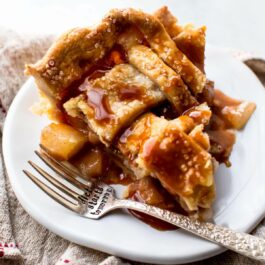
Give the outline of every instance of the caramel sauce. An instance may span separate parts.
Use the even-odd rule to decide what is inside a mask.
[[[232,125],[229,121],[222,113],[222,111],[225,107],[230,106],[237,106],[242,102],[240,101],[229,97],[222,92],[218,90],[215,90],[215,92],[212,109],[213,114],[211,119],[210,128],[212,130],[234,129]]]
[[[129,84],[125,86],[121,86],[118,90],[118,93],[119,99],[123,101],[137,100],[141,100],[144,96],[143,90],[142,88],[135,85],[131,85]]]
[[[230,127],[230,124],[226,123],[228,122],[221,118],[217,111],[216,110],[214,114],[213,112],[210,120],[210,124],[208,129],[213,130],[225,130],[225,129]]]
[[[62,109],[62,105],[71,98],[75,97],[82,93],[85,88],[82,84],[87,80],[93,80],[100,77],[104,76],[106,72],[113,68],[117,64],[119,64],[128,62],[127,54],[121,45],[115,44],[106,54],[103,58],[92,64],[87,60],[82,60],[79,62],[79,66],[84,69],[88,68],[87,69],[80,79],[75,81],[68,87],[64,88],[61,92],[60,97],[61,99],[58,105],[59,108]]]
[[[166,129],[164,133],[164,137],[161,141],[156,139],[153,142],[150,138],[150,143],[146,140],[147,146],[144,145],[142,155],[147,165],[150,170],[156,172],[156,176],[164,187],[172,194],[176,194],[188,195],[190,191],[185,189],[188,187],[193,187],[200,183],[200,176],[207,176],[211,174],[212,168],[205,166],[208,160],[203,151],[198,145],[194,144],[186,134],[178,130],[172,129]]]
[[[213,130],[234,129],[233,128],[231,124],[222,113],[222,111],[225,107],[230,106],[237,106],[242,102],[240,101],[229,97],[222,92],[218,90],[215,90],[215,91],[212,108],[212,116],[210,124],[210,129]]]
[[[133,216],[147,224],[156,229],[162,231],[164,231],[175,230],[179,228],[171,224],[156,218],[143,213],[132,210],[128,210]],[[137,201],[144,203],[145,203],[139,195],[140,194],[136,193],[131,198],[132,200]]]
[[[208,106],[212,106],[213,104],[215,95],[214,82],[208,79],[206,80],[206,84],[202,92],[203,93],[198,94],[196,98],[200,104],[201,103],[207,102]]]
[[[119,150],[123,153],[124,144],[129,143],[130,145],[134,145],[134,148],[139,150],[141,147],[142,142],[144,142],[149,136],[150,138],[150,126],[152,122],[152,114],[151,116],[150,114],[143,117],[135,123],[126,129],[117,139],[117,146]],[[135,155],[131,153],[127,154],[127,148],[125,145],[125,149],[126,157],[131,161],[135,160]]]
[[[125,173],[121,168],[114,163],[108,168],[108,169],[106,173],[102,178],[102,181],[105,183],[110,185],[113,184],[125,185],[126,186],[133,182],[131,175]]]
[[[78,95],[87,91],[86,95],[88,104],[94,109],[95,113],[95,119],[99,122],[110,122],[113,118],[113,113],[109,104],[107,96],[104,91],[98,88],[91,88],[91,80],[102,77],[113,67],[117,64],[119,64],[127,62],[127,56],[122,46],[118,45],[114,45],[112,49],[101,59],[99,60],[87,70],[80,80],[73,82],[71,86],[63,90],[60,96],[62,99],[59,108],[63,110],[62,104],[71,98],[78,96]],[[85,61],[81,61],[79,66],[84,68],[90,63]],[[65,119],[68,123],[69,118],[65,113]]]
[[[230,166],[229,157],[231,153],[233,146],[235,142],[236,138],[234,133],[228,130],[218,130],[216,131],[207,131],[208,136],[209,134],[211,149],[210,147],[210,152],[215,159],[220,163],[224,163],[228,166]]]
[[[214,93],[213,103],[211,108],[212,110],[212,114],[211,118],[210,123],[206,129],[207,134],[209,135],[211,148],[210,147],[210,152],[213,157],[220,163],[224,163],[228,166],[230,166],[229,157],[231,153],[233,146],[235,142],[235,134],[227,129],[233,129],[233,127],[229,121],[225,117],[222,113],[223,108],[227,106],[235,106],[240,105],[241,101],[229,97],[219,90],[215,90]]]
[[[104,90],[96,88],[93,88],[87,91],[87,99],[88,105],[92,107],[93,108],[95,113],[94,115],[96,120],[100,122],[110,122],[113,118],[114,116],[112,115],[113,113],[109,104],[107,95],[106,95]]]
[[[132,200],[144,203],[174,212],[182,214],[185,214],[184,210],[180,206],[173,196],[170,195],[161,185],[158,180],[150,177],[146,177],[146,178],[138,180],[129,185],[128,190],[128,198],[132,199]],[[179,229],[173,225],[143,213],[132,210],[128,211],[137,218],[149,225],[159,230],[165,231],[168,230],[174,230]]]
[[[224,93],[217,89],[215,89],[214,100],[214,106],[221,108],[223,108],[227,106],[236,106],[240,104],[242,102],[238,100],[230,97],[224,94]]]
[[[211,118],[207,115],[208,113],[207,111],[205,112],[201,110],[196,109],[196,107],[191,107],[191,108],[184,112],[183,115],[192,118],[193,121],[197,124],[205,124],[205,121],[209,119],[207,118]],[[209,114],[210,116],[210,113]]]

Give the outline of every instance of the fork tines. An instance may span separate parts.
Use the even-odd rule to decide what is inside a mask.
[[[39,174],[51,184],[51,186],[46,184],[27,170],[23,170],[24,173],[41,189],[48,195],[59,203],[72,211],[79,212],[81,204],[87,202],[87,194],[90,193],[92,187],[92,183],[84,180],[84,183],[77,179],[77,177],[81,178],[82,176],[66,165],[50,156],[41,146],[41,151],[34,151],[41,159],[46,164],[52,169],[61,177],[65,180],[68,185],[63,184],[59,179],[53,176],[39,166],[35,163],[31,161],[27,161]],[[56,189],[60,191],[60,192],[66,196],[61,195]],[[70,201],[67,197],[71,198]]]

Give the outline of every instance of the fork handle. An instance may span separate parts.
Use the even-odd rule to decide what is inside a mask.
[[[128,200],[115,200],[113,204],[113,208],[124,208],[138,211],[157,218],[179,227],[196,235],[218,244],[226,248],[243,255],[253,259],[261,261],[265,261],[265,240],[245,233],[242,233],[231,230],[228,228],[219,226],[212,223],[207,222],[203,222],[196,220],[192,220],[191,218],[152,206],[144,204],[139,202]]]

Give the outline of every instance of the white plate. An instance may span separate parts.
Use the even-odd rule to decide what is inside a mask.
[[[13,188],[20,202],[29,214],[45,227],[57,234],[73,242],[132,260],[155,263],[172,264],[184,263],[202,259],[221,253],[224,249],[214,244],[191,235],[181,230],[162,232],[155,230],[137,219],[121,211],[109,215],[98,221],[89,220],[81,217],[59,205],[40,190],[22,173],[22,169],[30,169],[27,164],[27,160],[39,161],[33,152],[38,147],[40,132],[44,125],[48,123],[47,119],[34,116],[29,110],[30,106],[37,100],[37,92],[33,80],[29,79],[18,93],[11,106],[5,123],[3,141],[4,156],[8,174]],[[228,169],[223,166],[220,167],[216,175],[217,197],[214,207],[214,218],[216,223],[241,231],[249,231],[261,220],[265,212],[265,165],[264,161],[265,155],[265,130],[264,119],[265,93],[264,89],[255,76],[246,66],[221,49],[208,46],[206,64],[207,76],[216,82],[216,87],[237,98],[250,100],[257,103],[257,109],[245,129],[237,134],[237,141],[231,157],[232,167]]]

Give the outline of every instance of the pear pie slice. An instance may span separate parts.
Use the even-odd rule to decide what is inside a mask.
[[[99,25],[93,28],[76,28],[69,31],[56,40],[43,58],[35,64],[26,66],[26,73],[34,77],[40,93],[41,102],[39,111],[46,114],[55,122],[43,129],[41,137],[41,144],[58,159],[66,160],[74,165],[88,178],[99,178],[109,184],[116,183],[128,185],[125,197],[137,200],[198,218],[205,218],[205,212],[211,208],[215,195],[214,171],[220,162],[230,166],[229,158],[235,139],[235,130],[241,129],[248,121],[255,109],[255,104],[250,102],[234,100],[214,88],[214,82],[208,80],[204,68],[205,38],[206,26],[196,28],[192,25],[180,26],[178,20],[170,12],[167,7],[162,7],[153,14],[149,14],[133,9],[113,9],[105,16]]]

